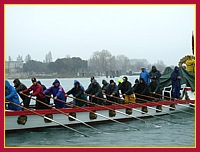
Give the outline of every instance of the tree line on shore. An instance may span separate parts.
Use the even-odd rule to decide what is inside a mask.
[[[103,50],[101,51],[97,51],[93,53],[89,60],[83,60],[79,57],[69,57],[69,56],[62,58],[56,59],[53,63],[51,52],[50,52],[45,56],[45,60],[43,62],[39,61],[33,60],[29,54],[26,56],[24,62],[20,55],[17,57],[17,61],[21,61],[25,63],[23,63],[23,67],[22,72],[31,73],[42,73],[49,74],[53,73],[62,74],[67,74],[73,76],[77,76],[77,73],[82,74],[83,77],[85,73],[86,74],[90,74],[88,73],[99,75],[104,75],[108,74],[109,75],[114,72],[114,73],[123,74],[134,74],[134,72],[139,72],[141,67],[141,66],[145,66],[146,68],[150,70],[152,65],[155,65],[160,71],[164,71],[165,67],[166,67],[164,63],[160,60],[155,63],[151,64],[145,59],[130,59],[124,55],[120,55],[114,56],[107,50]],[[9,61],[11,61],[11,57],[9,55]]]

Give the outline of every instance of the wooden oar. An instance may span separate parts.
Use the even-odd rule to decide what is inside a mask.
[[[179,111],[183,113],[186,113],[190,115],[194,115],[194,114],[186,111],[180,110],[181,109],[177,110],[176,108],[164,105],[160,104],[156,104],[158,105],[162,105],[164,107]]]
[[[30,97],[27,95],[23,93],[22,94],[36,101],[37,102],[38,102],[50,108],[52,108],[59,112],[60,113],[61,113],[69,117],[78,121],[86,126],[95,130],[98,130],[99,132],[99,130],[95,128],[90,125],[89,125],[86,123],[82,121],[81,120],[74,117],[68,114],[63,112],[63,111],[60,110],[45,103],[41,101],[34,98]]]
[[[133,103],[141,106],[145,106],[149,108],[150,109],[157,110],[155,111],[163,112],[165,114],[172,115],[179,118],[183,118],[181,117],[180,117],[172,113],[164,112],[162,110],[155,108],[154,108],[150,106],[145,105],[141,103]],[[139,98],[138,99],[147,103],[153,103],[157,105],[164,106],[161,104],[157,104],[157,102],[151,102],[147,100]],[[124,99],[120,98],[117,99],[124,101]],[[170,108],[172,109],[171,106]],[[174,123],[175,123],[175,122],[174,121]]]
[[[7,99],[8,102],[14,105],[26,110],[31,112],[43,118],[53,122],[62,126],[65,128],[69,129],[73,131],[86,137],[90,137],[89,136],[77,130],[70,127],[59,122],[55,120],[45,116],[41,114],[36,112],[37,111],[31,110],[23,106],[17,104],[8,100]]]
[[[160,98],[152,97],[152,96],[142,95],[143,94],[133,93],[137,95],[139,95],[144,97],[151,98],[151,99],[162,100]],[[175,101],[172,100],[169,101],[169,100],[166,100],[167,102],[170,102],[175,104],[177,104]],[[174,98],[170,98],[170,97],[164,96],[165,97],[170,99],[174,99]],[[157,94],[156,92],[155,95],[159,95],[159,96],[162,96],[163,95]],[[187,103],[188,102],[182,101],[183,103]],[[140,98],[137,99],[141,100]],[[149,102],[148,100],[145,100]],[[151,101],[152,103],[153,101]],[[181,101],[181,100],[178,100]],[[151,92],[152,93],[152,92]],[[164,100],[165,101],[165,100]]]
[[[120,124],[124,126],[124,125],[128,127],[132,127],[133,126],[128,126],[127,124],[120,122],[116,120],[103,115],[93,111],[85,108],[83,107],[78,106],[72,103],[67,103],[64,101],[59,99],[55,99],[55,100],[65,103],[67,105],[73,105],[73,106],[84,110],[92,113],[100,116],[101,117],[108,119],[112,121]],[[83,102],[90,103],[84,100],[73,97],[68,95],[67,97],[77,100],[79,100]],[[134,129],[139,130],[139,129],[134,127]],[[46,96],[52,98],[53,99],[51,96]],[[93,104],[92,102],[91,104]]]
[[[134,118],[136,119],[144,122],[147,123],[146,121],[133,115],[130,115],[115,109],[116,112],[129,117]],[[94,99],[95,98],[106,101],[111,103],[112,102],[108,100],[103,98],[97,97],[95,95]],[[156,124],[150,123],[156,127],[161,127],[161,126]],[[101,106],[110,110],[114,110],[114,109],[106,107],[106,106]],[[133,110],[142,112],[143,114],[143,112],[134,108],[132,108]],[[93,95],[87,94],[88,96],[92,96],[93,98]],[[96,105],[100,106],[102,105],[97,104]],[[125,107],[128,108],[130,109],[130,107]],[[115,102],[112,103],[117,104]],[[93,102],[92,104],[94,104]],[[120,103],[119,105],[121,105]]]
[[[169,106],[168,106],[160,104],[158,103],[160,102],[154,102],[146,100],[139,98],[139,100],[142,100],[146,102],[150,102],[155,104],[158,105],[163,105],[161,106],[169,108],[175,110],[177,109]],[[176,110],[178,111],[192,115],[194,114],[192,113],[181,110]],[[156,98],[154,97],[153,97],[145,95],[139,95],[141,96],[151,98]],[[176,102],[170,101],[172,104],[178,104]],[[188,107],[189,109],[189,106]]]
[[[177,103],[177,105],[187,107],[193,109],[194,109],[196,108],[192,107],[180,104]],[[161,95],[157,93],[154,94],[162,97],[169,98],[170,99],[168,96]],[[183,101],[181,102],[183,103],[192,104],[190,103]],[[172,100],[170,100],[171,101],[169,102],[176,103]],[[157,98],[155,99],[160,99],[158,98]],[[173,98],[171,98],[171,99],[175,99]],[[168,101],[168,100],[167,99],[167,101]],[[181,100],[180,99],[180,101],[181,101]]]
[[[144,113],[146,114],[152,117],[153,117],[166,121],[173,123],[177,123],[169,120],[167,120],[165,119],[154,115],[148,114],[150,113]],[[109,100],[105,99],[105,101],[110,102],[110,103],[119,105],[126,108],[130,108],[128,106],[114,102]],[[123,99],[113,96],[111,96],[107,94],[105,95],[108,96],[118,99],[123,100]],[[139,112],[144,112],[135,108],[132,108],[133,110]],[[136,104],[138,103],[133,103]],[[146,106],[145,104],[144,106]]]
[[[169,115],[174,115],[176,117],[183,118],[181,117],[180,117],[174,114],[166,112],[163,112],[162,110],[148,106],[147,107],[150,109],[152,109],[157,111],[162,112]],[[136,98],[147,103],[150,103],[148,102],[153,103],[154,103],[154,104],[162,106],[162,104],[159,104],[156,102],[151,101],[139,98]],[[145,95],[140,95],[142,96],[155,99],[160,99],[158,98],[157,98]],[[146,106],[147,105],[145,105],[141,103],[134,103],[142,106]],[[125,100],[121,98],[117,98],[119,99],[123,101]],[[172,107],[169,108],[174,109]],[[172,101],[171,103],[173,103]]]

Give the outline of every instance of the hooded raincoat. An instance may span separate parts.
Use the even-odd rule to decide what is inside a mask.
[[[74,99],[74,104],[78,106],[82,106],[86,104],[84,103],[86,102],[80,101],[83,100],[87,100],[87,98],[85,94],[84,93],[84,89],[82,85],[81,85],[79,81],[75,80],[74,81],[74,87],[72,89],[65,93],[68,95],[72,94],[75,98],[78,98],[76,99]],[[77,99],[81,99],[82,100],[79,100]]]
[[[172,94],[173,98],[175,98],[179,99],[180,95],[181,83],[180,84],[181,79],[181,75],[178,67],[176,66],[174,69],[174,70],[171,74],[172,90]]]
[[[149,77],[151,78],[155,78],[155,80],[159,82],[159,80],[161,76],[161,74],[159,70],[157,70],[156,66],[152,66],[152,69],[149,73]]]
[[[64,89],[63,88],[60,84],[59,80],[55,79],[55,82],[54,80],[53,85],[44,91],[44,94],[53,94],[53,97],[66,102],[65,93]],[[55,99],[54,98],[55,107],[58,108],[62,108],[66,107],[65,103],[57,100]],[[58,86],[55,85],[55,83],[58,83]]]
[[[9,81],[6,80],[5,83],[6,88],[5,92],[5,96],[6,100],[13,102],[19,105],[20,105],[19,97],[14,87],[10,85]],[[21,110],[21,109],[20,107],[15,105],[11,103],[9,103],[8,106],[8,110]]]
[[[140,67],[145,70],[141,72],[140,75],[140,79],[143,78],[146,83],[149,83],[150,82],[149,73],[146,69],[145,67]]]

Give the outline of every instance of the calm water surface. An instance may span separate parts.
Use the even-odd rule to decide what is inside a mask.
[[[35,131],[19,131],[15,133],[9,133],[5,135],[5,143],[6,147],[13,147],[17,146],[24,147],[41,147],[60,146],[67,147],[86,147],[90,146],[95,147],[104,146],[114,147],[118,146],[123,147],[133,147],[137,146],[146,147],[157,147],[161,146],[168,147],[176,146],[181,147],[193,147],[195,143],[195,129],[194,116],[187,113],[179,112],[174,115],[168,115],[162,116],[161,115],[162,119],[156,118],[155,117],[144,119],[146,121],[136,120],[126,121],[125,123],[131,126],[139,128],[141,130],[137,131],[135,130],[114,122],[104,124],[94,125],[93,127],[98,128],[99,132],[85,126],[72,127],[90,136],[89,137],[85,137],[65,128],[52,128],[42,129]],[[69,79],[59,79],[66,92],[73,87],[74,77]],[[90,82],[90,78],[80,78],[76,80],[79,80],[82,84],[86,89]],[[48,87],[50,86],[55,79],[41,79],[40,81]],[[30,87],[31,82],[28,78],[27,80],[20,80],[25,84]],[[101,84],[102,79],[106,79],[109,83],[110,78],[107,79],[102,77],[100,78],[96,78],[99,83]],[[128,77],[132,84],[137,77],[137,76]],[[186,112],[194,113],[194,109],[190,109]],[[156,124],[162,127],[155,127],[152,123]],[[113,79],[117,81],[118,77]],[[12,84],[13,80],[9,80]],[[168,120],[173,121],[173,122],[166,121]]]

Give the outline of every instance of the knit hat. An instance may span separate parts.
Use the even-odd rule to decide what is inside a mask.
[[[114,83],[114,80],[110,80],[110,83]]]
[[[125,76],[124,75],[123,80],[127,81],[129,79]]]
[[[14,79],[13,83],[21,84],[19,83],[21,83],[19,79],[17,78],[15,79]]]
[[[36,82],[36,78],[34,77],[32,78],[31,79],[32,83]]]
[[[139,83],[139,80],[137,79],[136,78],[135,83]]]

